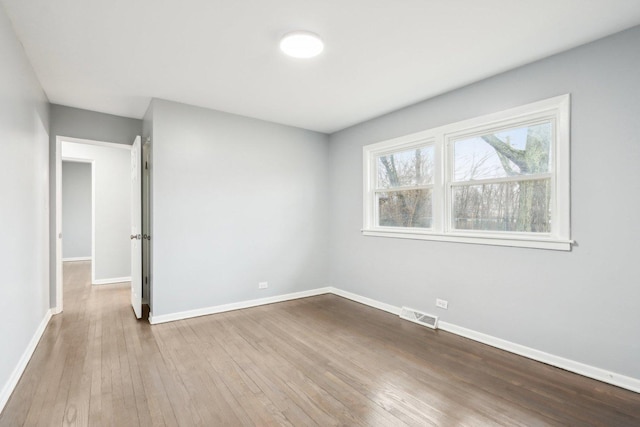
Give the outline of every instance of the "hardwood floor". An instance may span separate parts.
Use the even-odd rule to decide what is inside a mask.
[[[34,355],[0,418],[0,426],[112,425],[117,426],[207,426],[276,425],[299,426],[359,425],[374,426],[482,426],[595,425],[618,426],[640,426],[640,395],[595,381],[450,334],[417,326],[392,315],[331,295],[321,296],[152,326],[145,321],[136,321],[129,305],[129,284],[90,287],[88,262],[65,263],[65,312],[53,317]]]

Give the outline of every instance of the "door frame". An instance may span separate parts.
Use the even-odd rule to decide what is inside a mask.
[[[55,235],[56,242],[55,249],[55,264],[56,268],[55,277],[55,307],[52,313],[57,314],[63,311],[63,299],[62,250],[62,163],[63,159],[62,154],[62,142],[67,142],[101,146],[120,149],[131,150],[131,145],[62,136],[56,135],[56,148],[55,171],[56,175],[55,186],[56,208]],[[95,251],[95,166],[92,162],[92,281],[95,275],[94,265]],[[78,161],[78,159],[69,158],[65,158],[64,161]]]

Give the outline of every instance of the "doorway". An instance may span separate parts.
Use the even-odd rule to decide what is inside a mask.
[[[56,236],[56,312],[63,311],[63,261],[91,263],[90,286],[97,286],[131,281],[131,245],[130,241],[132,200],[131,195],[131,174],[132,146],[105,142],[63,137],[56,137],[56,205],[57,209]],[[86,256],[86,233],[82,241],[72,234],[80,228],[73,229],[63,223],[63,219],[73,214],[63,202],[63,186],[65,182],[69,185],[69,179],[62,179],[63,163],[67,165],[89,165],[91,169],[91,209],[90,256]],[[79,244],[84,245],[83,254],[75,256],[72,248]]]

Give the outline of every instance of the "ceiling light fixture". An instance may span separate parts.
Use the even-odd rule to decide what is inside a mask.
[[[297,58],[311,58],[320,54],[324,48],[324,43],[318,35],[314,33],[306,31],[296,31],[285,34],[280,41],[280,48],[286,55]]]

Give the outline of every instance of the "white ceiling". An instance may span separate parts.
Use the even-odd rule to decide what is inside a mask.
[[[153,96],[328,133],[538,59],[640,24],[640,1],[634,0],[183,0],[1,0],[51,102],[59,104],[141,119]],[[315,32],[324,38],[326,46],[322,55],[310,61],[284,57],[277,49],[280,35],[298,28]]]

